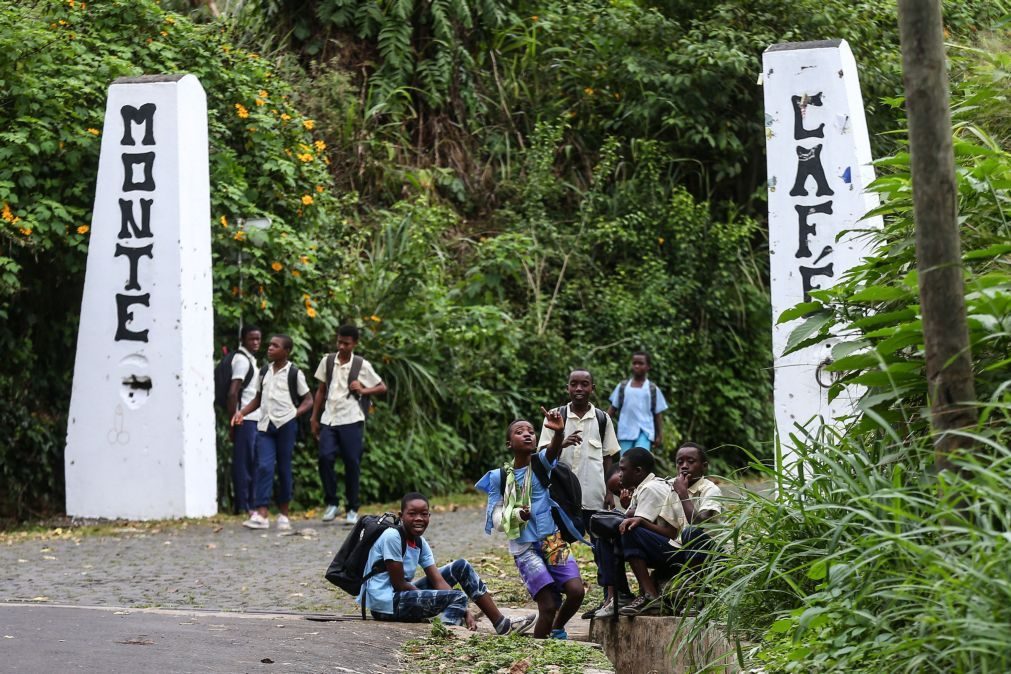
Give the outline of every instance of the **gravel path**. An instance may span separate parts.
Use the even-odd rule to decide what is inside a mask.
[[[0,545],[0,601],[21,601],[88,606],[196,608],[236,611],[283,611],[338,614],[354,614],[354,601],[322,577],[350,527],[316,520],[294,521],[295,530],[288,536],[274,530],[252,531],[244,529],[236,517],[224,520],[173,522],[151,528],[123,526],[99,535],[74,536],[73,531],[57,539],[9,541]],[[474,557],[503,543],[483,533],[483,509],[465,508],[452,512],[434,514],[427,537],[440,564],[458,557]]]

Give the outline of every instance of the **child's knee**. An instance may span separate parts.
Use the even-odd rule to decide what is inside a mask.
[[[585,594],[585,589],[580,578],[577,580],[569,581],[565,586],[565,594],[570,600],[577,601],[582,601]]]

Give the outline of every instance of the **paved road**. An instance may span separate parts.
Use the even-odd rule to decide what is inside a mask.
[[[227,610],[255,610],[350,614],[356,610],[352,599],[323,579],[325,570],[350,527],[313,521],[295,522],[294,535],[281,535],[274,530],[250,532],[236,520],[219,524],[197,521],[169,524],[159,529],[120,528],[107,535],[0,544],[0,601],[29,601],[90,606],[199,608]],[[478,554],[499,542],[484,535],[482,510],[470,508],[434,515],[427,537],[440,562]]]
[[[428,625],[385,624],[378,630],[372,621],[315,622],[284,615],[256,615],[157,609],[102,609],[44,605],[0,604],[0,655],[3,671],[46,674],[68,671],[123,673],[152,672],[339,672],[359,674],[400,671],[398,652],[403,641],[428,631]]]

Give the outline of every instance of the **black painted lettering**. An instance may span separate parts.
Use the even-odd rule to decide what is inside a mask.
[[[807,106],[811,106],[822,107],[822,92],[820,92],[813,96],[792,96],[791,99],[794,111],[794,136],[795,140],[799,140],[809,138],[823,138],[825,123],[820,124],[816,129],[805,129],[803,123],[803,114]]]
[[[140,225],[139,228],[134,213],[134,202],[130,200],[118,199],[121,212],[121,230],[117,238],[123,239],[134,238],[149,238],[153,237],[150,227],[150,216],[153,200],[140,198],[141,214]]]
[[[809,217],[814,214],[821,214],[832,215],[832,201],[827,201],[823,203],[811,206],[795,205],[795,209],[798,215],[798,248],[795,254],[796,258],[811,257],[811,252],[808,243],[808,237],[812,235],[816,235],[816,224],[809,221]]]
[[[153,177],[153,166],[155,155],[154,151],[145,153],[129,154],[122,154],[124,173],[123,192],[138,191],[146,191],[150,192],[155,190],[155,185]],[[134,166],[143,165],[143,179],[139,182],[134,181]]]
[[[124,246],[117,243],[114,257],[127,256],[130,268],[129,279],[123,290],[140,290],[141,288],[138,279],[138,271],[139,261],[141,257],[153,258],[153,244],[137,248]]]
[[[808,192],[805,187],[805,183],[808,177],[814,177],[817,187],[816,196],[829,196],[834,194],[833,190],[829,188],[825,173],[821,163],[821,156],[822,144],[809,149],[799,146],[795,147],[798,157],[798,167],[795,182],[790,192],[790,196],[807,196]]]
[[[117,294],[116,297],[118,322],[115,341],[133,341],[148,342],[148,330],[134,331],[128,328],[127,324],[134,321],[134,313],[129,310],[131,306],[138,305],[146,307],[150,307],[150,294],[136,295],[136,296]]]
[[[822,276],[831,278],[834,277],[833,262],[829,264],[821,267],[800,267],[805,302],[810,302],[810,291],[821,289],[821,286],[812,285],[812,278]]]
[[[120,145],[136,145],[132,133],[131,123],[145,125],[145,132],[142,141],[142,145],[154,145],[154,116],[157,106],[153,103],[145,103],[138,108],[128,105],[121,107],[121,114],[124,125],[124,133]]]

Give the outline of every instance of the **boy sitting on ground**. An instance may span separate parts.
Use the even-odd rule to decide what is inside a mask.
[[[618,464],[621,486],[632,493],[625,519],[619,527],[621,558],[629,563],[639,585],[640,595],[632,603],[618,610],[620,615],[655,615],[659,613],[658,589],[649,569],[658,569],[661,573],[677,568],[676,551],[672,543],[678,536],[684,522],[684,512],[667,481],[654,475],[654,459],[650,452],[642,448],[631,448],[623,456]],[[624,568],[613,557],[614,553],[608,546],[601,546],[602,569]]]
[[[530,461],[541,461],[549,473],[557,463],[561,450],[565,424],[559,411],[541,408],[545,418],[544,427],[552,432],[552,437],[547,447],[538,452],[534,427],[528,420],[512,421],[507,430],[507,444],[513,455],[513,463],[504,467],[506,484],[500,487],[501,473],[499,469],[489,471],[475,486],[488,494],[485,531],[490,534],[494,527],[504,532],[508,540],[508,546],[527,589],[538,605],[538,616],[533,632],[534,638],[568,639],[564,626],[575,613],[584,597],[584,589],[577,564],[553,519],[548,489],[535,477]]]
[[[356,601],[360,604],[364,599],[375,620],[419,622],[441,614],[443,623],[454,625],[466,624],[467,629],[476,630],[476,621],[468,609],[468,598],[473,600],[490,621],[497,634],[522,633],[535,621],[533,615],[513,620],[502,615],[484,584],[467,560],[459,559],[440,568],[436,566],[432,551],[423,535],[430,523],[429,500],[420,493],[410,492],[403,497],[400,510],[401,527],[385,529],[372,548],[364,568],[373,569],[381,560],[386,569],[366,580]],[[419,567],[424,571],[424,578],[412,583],[414,575]],[[463,590],[451,589],[458,584]]]

